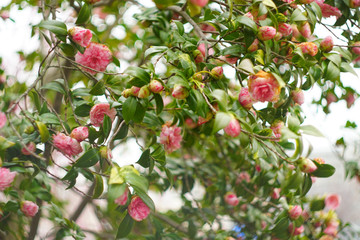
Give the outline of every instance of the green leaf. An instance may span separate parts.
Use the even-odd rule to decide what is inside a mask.
[[[312,201],[311,200],[310,206],[310,210],[313,211],[319,211],[323,209],[324,209],[325,205],[325,203],[324,199],[316,199]]]
[[[136,123],[141,123],[145,115],[147,109],[139,102],[137,102],[135,113],[132,120]]]
[[[312,180],[310,175],[308,174],[307,174],[304,179],[303,185],[302,188],[301,196],[305,196],[311,188],[312,186]]]
[[[324,137],[324,136],[318,129],[311,125],[303,125],[305,126],[301,126],[300,129],[301,129],[303,134],[316,136],[319,137]]]
[[[146,192],[140,190],[138,187],[135,186],[133,187],[136,193],[150,209],[154,211],[155,209],[155,205],[152,199],[148,196]]]
[[[301,21],[306,21],[308,20],[306,16],[300,11],[302,10],[296,9],[295,9],[290,18],[291,23],[292,22]]]
[[[115,137],[114,140],[118,139],[122,139],[126,137],[128,133],[128,126],[125,122],[121,127],[118,133]]]
[[[277,237],[281,239],[286,239],[282,237],[285,232],[287,235],[289,223],[288,217],[283,217],[285,218],[280,219],[276,224],[272,230],[271,228],[271,232]]]
[[[52,113],[45,113],[40,115],[40,120],[46,124],[52,124],[59,125],[60,123],[60,121],[56,115]]]
[[[341,62],[341,66],[340,68],[341,72],[349,72],[356,76],[358,76],[354,69],[353,68],[349,63],[345,62]]]
[[[270,7],[277,9],[277,8],[275,4],[272,0],[263,0],[262,3],[267,6]]]
[[[156,104],[156,114],[159,115],[162,111],[164,107],[163,99],[162,99],[161,95],[157,94],[153,94]]]
[[[133,172],[128,172],[124,174],[122,174],[125,180],[130,186],[135,187],[140,191],[145,192],[147,192],[148,188],[148,182],[146,178]]]
[[[11,141],[8,140],[2,136],[0,136],[0,150],[6,150],[6,149],[11,147],[15,145],[15,143]]]
[[[64,80],[62,79],[58,79],[48,83],[42,87],[40,88],[42,89],[46,89],[55,91],[61,93],[65,95],[66,92],[64,86]]]
[[[70,57],[74,57],[77,51],[71,44],[64,43],[60,43],[62,44],[59,44],[59,46],[62,51],[66,56]]]
[[[76,22],[77,25],[85,24],[86,23],[90,20],[91,14],[91,9],[87,3],[84,3],[83,6],[82,6],[77,19]]]
[[[296,173],[291,176],[287,182],[286,188],[289,189],[298,189],[301,185],[301,184],[303,181],[303,175],[301,171],[297,171]]]
[[[336,169],[331,165],[327,164],[320,164],[315,161],[313,161],[316,165],[317,166],[317,170],[311,173],[314,176],[322,178],[326,178],[331,176],[335,173]]]
[[[152,55],[164,52],[168,50],[168,47],[164,46],[152,46],[146,50],[144,54],[144,58],[147,58],[148,56],[152,56]]]
[[[232,117],[229,113],[221,112],[217,112],[215,118],[215,120],[212,132],[213,134],[226,127],[229,123]]]
[[[272,74],[276,79],[278,82],[280,86],[280,88],[284,87],[286,85],[282,78],[278,75],[276,73],[272,73]]]
[[[255,22],[251,19],[249,17],[241,16],[236,19],[240,22],[240,23],[245,25],[246,26],[250,28],[255,32],[257,31],[257,26]]]
[[[122,114],[124,119],[126,123],[128,123],[132,120],[133,120],[136,110],[137,106],[137,101],[135,97],[129,97],[124,103],[122,109]]]
[[[146,149],[142,154],[140,158],[140,159],[136,162],[140,165],[145,168],[149,167],[150,165],[150,149]]]
[[[184,28],[183,24],[179,21],[172,21],[176,24],[179,34],[182,35],[184,34]]]
[[[216,89],[211,93],[212,97],[214,97],[217,101],[221,110],[225,111],[227,110],[228,100],[228,95],[225,91],[220,89]]]
[[[298,132],[300,128],[300,122],[298,118],[294,116],[290,116],[288,119],[288,127],[292,132],[297,133],[298,133]]]
[[[47,20],[45,21],[41,21],[39,25],[39,27],[44,28],[48,30],[57,35],[64,36],[68,35],[67,34],[67,29],[66,25],[62,22],[54,20]]]
[[[105,86],[103,82],[102,81],[98,81],[90,91],[89,93],[92,95],[99,96],[99,95],[103,95],[105,92]]]
[[[108,196],[109,202],[113,202],[116,198],[120,197],[125,191],[126,187],[126,184],[109,184],[109,188],[107,196]]]
[[[242,60],[241,61],[238,67],[239,68],[243,70],[248,73],[255,74],[254,70],[253,69],[254,67],[252,61],[249,59],[246,58]]]
[[[39,121],[36,121],[37,128],[39,132],[41,141],[42,142],[44,143],[47,142],[50,137],[50,135],[49,131],[44,123]]]
[[[337,80],[340,76],[340,71],[338,67],[332,62],[329,62],[329,63],[326,68],[325,77],[325,79],[332,80]]]
[[[94,148],[91,149],[84,153],[81,157],[77,159],[76,164],[75,162],[74,167],[86,168],[90,167],[94,165],[100,160],[100,156],[98,150]]]
[[[75,108],[75,114],[80,117],[85,117],[89,116],[90,111],[92,107],[93,106],[91,106],[87,104],[83,104]]]
[[[104,138],[107,138],[109,135],[112,127],[112,123],[111,118],[107,115],[105,113],[103,123],[103,128]]]
[[[127,213],[126,215],[120,224],[117,231],[116,239],[123,238],[127,236],[131,231],[133,227],[134,221],[131,216]]]
[[[94,192],[92,198],[95,199],[100,197],[104,189],[103,180],[102,176],[96,174],[95,177],[95,185]]]
[[[126,69],[125,74],[127,74],[134,77],[139,79],[140,80],[145,83],[144,85],[150,82],[150,76],[148,72],[147,72],[143,69],[138,67],[132,66],[131,66]]]

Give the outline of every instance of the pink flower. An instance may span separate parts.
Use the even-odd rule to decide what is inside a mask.
[[[15,172],[11,172],[10,170],[6,168],[0,167],[0,191],[2,191],[11,186],[11,184],[13,181],[16,175],[16,173]]]
[[[264,72],[265,71],[260,71],[257,73],[249,77],[249,81],[248,83],[250,95],[254,100],[263,102],[267,101],[274,102],[278,101],[280,92],[280,86],[278,82],[274,76],[270,73]]]
[[[258,34],[258,38],[263,41],[269,40],[274,38],[276,34],[276,29],[274,27],[266,26],[262,26],[264,27],[260,27],[259,30]]]
[[[88,128],[83,126],[79,127],[78,127],[74,129],[73,129],[70,135],[70,137],[74,138],[75,139],[79,142],[81,142],[85,140],[87,137],[88,139],[89,131],[88,133]]]
[[[302,105],[304,102],[304,94],[302,90],[298,88],[292,91],[291,92],[291,96],[293,100],[296,103],[294,104]]]
[[[211,71],[212,76],[216,79],[221,79],[223,76],[223,68],[220,66],[216,66],[218,67],[214,67]]]
[[[6,114],[2,112],[0,112],[0,129],[4,127],[5,126],[7,121]]]
[[[238,99],[239,103],[245,108],[249,110],[250,109],[252,108],[253,102],[250,95],[247,87],[242,87]]]
[[[338,231],[338,227],[339,225],[338,221],[335,221],[333,220],[327,223],[327,227],[325,228],[323,232],[328,235],[336,237]]]
[[[28,217],[34,217],[38,211],[39,208],[38,205],[33,202],[29,201],[23,201],[21,204],[21,211]]]
[[[325,201],[325,206],[330,209],[334,210],[339,207],[341,201],[341,197],[337,194],[331,194],[327,196],[326,197],[324,201]]]
[[[233,206],[235,206],[239,204],[239,200],[237,196],[233,193],[232,192],[228,192],[224,197],[225,202],[230,205]]]
[[[328,92],[330,93],[327,93],[326,97],[327,105],[331,105],[330,104],[337,101],[337,99],[336,95],[332,94],[334,93]]]
[[[304,54],[309,54],[311,56],[315,56],[318,52],[318,48],[316,44],[312,42],[303,42],[298,45]]]
[[[110,104],[108,103],[100,103],[93,106],[90,111],[90,120],[91,124],[97,127],[99,127],[103,122],[105,114],[111,118],[112,122],[115,118],[116,114],[116,110],[115,108],[111,108],[110,110]]]
[[[294,38],[298,38],[300,35],[300,33],[296,24],[293,24],[291,25],[292,29],[292,34]]]
[[[127,187],[126,186],[124,193],[120,196],[114,200],[115,203],[121,206],[125,205],[127,202],[129,194],[129,191]]]
[[[309,22],[306,22],[304,23],[300,26],[299,31],[301,34],[302,35],[306,38],[309,38],[311,35],[311,28]]]
[[[82,148],[78,141],[75,139],[65,135],[66,134],[60,133],[56,134],[58,135],[53,136],[53,142],[54,146],[60,150],[65,154],[69,156],[72,156],[77,155],[82,152]]]
[[[271,198],[275,199],[279,199],[280,198],[280,194],[281,190],[280,188],[274,188],[272,191]]]
[[[198,48],[197,48],[201,53],[203,57],[205,57],[206,49],[206,47],[204,43],[200,43],[202,44],[199,44]],[[209,49],[208,50],[208,54],[209,56],[214,54],[214,50],[215,49],[211,48]]]
[[[301,206],[297,205],[293,206],[290,206],[288,213],[289,213],[289,217],[293,220],[294,220],[300,217],[302,213],[302,209]]]
[[[315,0],[315,1],[319,6],[322,12],[322,16],[325,18],[331,17],[332,16],[336,16],[336,18],[339,18],[342,14],[340,10],[339,9],[328,4],[326,4],[325,5],[324,0]]]
[[[248,13],[244,14],[244,16],[250,18],[252,20],[254,20],[254,18],[251,12],[246,12]]]
[[[201,23],[200,26],[201,30],[207,32],[216,32],[216,28],[209,24],[203,23]]]
[[[149,215],[150,211],[149,207],[144,203],[140,197],[136,196],[132,198],[130,203],[128,207],[128,212],[131,217],[136,221],[141,221],[145,219]]]
[[[231,57],[230,55],[226,55],[224,60],[228,62],[230,64],[236,64],[236,63],[238,59],[238,57]]]
[[[92,68],[90,69],[87,68],[83,68],[83,70],[90,73],[91,74],[95,74],[96,72],[92,70],[90,70],[94,69],[101,72],[105,71],[107,66],[112,60],[112,56],[111,52],[108,47],[102,44],[98,43],[90,43],[85,50],[84,55],[79,52],[78,52],[75,57],[75,61],[80,64],[90,68]]]
[[[353,105],[355,101],[355,97],[354,93],[350,92],[349,92],[345,95],[345,99],[347,104],[347,108],[349,108]]]
[[[156,80],[152,80],[149,85],[149,88],[151,92],[156,93],[161,93],[164,89],[164,87],[160,81]]]
[[[314,162],[309,159],[310,158],[305,158],[301,157],[298,161],[299,166],[301,171],[305,173],[311,173],[315,171],[316,169],[317,171],[317,167]]]
[[[252,44],[248,47],[248,51],[250,52],[254,52],[254,51],[258,50],[259,40],[257,39],[255,39]]]
[[[242,171],[244,172],[240,172],[236,180],[236,184],[239,184],[244,181],[247,183],[249,183],[251,180],[251,178],[248,172]]]
[[[290,223],[288,229],[289,233],[293,236],[300,235],[302,232],[303,234],[304,228],[304,227],[302,224],[300,227],[296,227],[292,224],[294,223]]]
[[[352,49],[353,53],[358,54],[356,55],[360,55],[360,41],[356,42],[351,45],[353,46]]]
[[[355,8],[360,7],[360,0],[350,0],[349,4],[351,8]]]
[[[330,52],[333,48],[334,45],[333,40],[331,36],[327,36],[326,38],[321,41],[320,45],[320,49],[325,52]]]
[[[197,123],[195,122],[190,118],[186,118],[185,121],[186,128],[187,127],[190,129],[196,128],[197,127]]]
[[[198,120],[197,124],[200,125],[204,124],[212,119],[213,115],[209,112],[205,115],[207,116],[204,118],[200,116],[199,115]]]
[[[261,170],[262,170],[260,165],[255,165],[255,169],[257,172],[261,172]]]
[[[83,47],[87,47],[90,43],[92,38],[92,34],[90,30],[79,27],[74,27],[70,29],[69,30],[68,32],[74,42],[78,44]]]
[[[209,0],[190,0],[192,4],[197,5],[195,6],[203,7],[207,5]]]
[[[165,124],[164,123],[160,136],[160,143],[163,144],[166,152],[170,153],[180,148],[181,146],[180,144],[182,140],[181,129],[180,127],[173,126],[169,126]]]
[[[184,99],[188,97],[189,93],[188,89],[185,87],[179,84],[175,84],[172,92],[172,96],[177,99]]]
[[[285,37],[289,36],[293,31],[293,29],[291,25],[286,23],[280,23],[278,27],[278,31]]]
[[[34,142],[30,142],[25,146],[30,150],[28,151],[24,146],[21,151],[23,153],[21,154],[27,155],[31,155],[31,153],[34,153],[36,149],[36,146]]]
[[[238,137],[241,131],[241,127],[239,121],[233,117],[232,118],[229,123],[224,129],[225,133],[230,136],[233,137]]]

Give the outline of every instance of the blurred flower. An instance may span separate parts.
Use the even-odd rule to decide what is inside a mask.
[[[225,202],[230,205],[233,206],[235,206],[239,204],[239,200],[237,196],[235,196],[237,195],[231,192],[228,192],[224,197]]]
[[[315,1],[319,6],[322,12],[322,16],[325,18],[331,17],[332,16],[336,16],[336,18],[342,17],[341,16],[342,14],[340,10],[339,9],[328,4],[326,4],[325,5],[324,0],[315,0]]]
[[[28,217],[34,217],[38,211],[39,208],[38,205],[33,202],[29,201],[23,201],[21,204],[21,211]]]
[[[320,45],[320,49],[325,52],[330,52],[333,48],[334,45],[333,40],[331,36],[329,36],[325,37],[321,42]]]
[[[278,31],[282,34],[283,37],[286,37],[290,35],[293,31],[293,29],[291,25],[286,23],[280,23],[278,27]]]
[[[74,27],[70,29],[69,30],[68,32],[74,42],[78,44],[83,47],[87,47],[90,43],[92,38],[92,34],[90,30],[80,27]]]
[[[81,142],[85,140],[87,137],[88,139],[89,131],[88,133],[88,128],[84,126],[79,126],[81,127],[78,127],[72,130],[71,135],[70,133],[70,137],[74,138],[75,139],[79,142]]]
[[[141,221],[145,219],[149,215],[150,211],[149,207],[144,203],[140,197],[136,196],[134,196],[131,200],[131,201],[128,207],[128,212],[131,217],[136,221]]]
[[[93,106],[90,111],[90,120],[91,124],[97,127],[98,127],[103,123],[104,117],[105,115],[109,116],[112,121],[115,119],[116,113],[116,109],[114,108],[110,108],[110,104],[108,103],[100,103]]]
[[[115,203],[121,206],[125,205],[126,204],[128,199],[129,193],[128,187],[126,187],[124,193],[120,196],[114,200]]]
[[[259,28],[258,37],[260,40],[264,41],[269,40],[274,38],[276,34],[276,29],[273,27],[267,26],[263,26]]]
[[[239,121],[233,117],[232,117],[229,123],[224,129],[224,130],[226,134],[232,137],[238,137],[241,131],[241,127]]]
[[[295,220],[300,217],[302,213],[302,209],[301,206],[297,205],[293,206],[290,206],[289,209],[288,214],[289,212],[289,217],[293,220]]]
[[[190,0],[192,4],[197,5],[195,6],[203,7],[207,5],[209,0]]]
[[[303,234],[304,228],[304,226],[302,225],[299,227],[295,227],[293,223],[290,223],[288,229],[289,233],[293,236],[300,235],[302,232]]]
[[[23,153],[21,154],[27,155],[31,155],[31,153],[34,153],[36,149],[36,146],[34,142],[30,142],[25,146],[30,150],[27,150],[24,146],[21,151]]]
[[[11,186],[12,183],[16,175],[16,172],[12,172],[8,169],[6,168],[0,167],[0,191],[2,191]]]
[[[4,127],[6,125],[7,119],[6,114],[2,112],[0,112],[0,129]]]
[[[301,50],[302,50],[303,54],[309,54],[311,56],[315,56],[318,52],[318,48],[316,44],[312,42],[303,42],[298,45]]]
[[[245,108],[249,110],[250,109],[252,108],[253,102],[250,95],[247,87],[243,87],[242,89],[241,87],[240,93],[238,99],[238,100],[240,104],[241,105]]]
[[[165,124],[164,123],[160,136],[160,143],[163,144],[166,152],[170,153],[180,148],[181,146],[180,144],[182,140],[181,129],[180,127],[173,126],[169,126]]]
[[[77,140],[66,135],[62,133],[58,133],[54,136],[53,137],[53,142],[54,146],[60,150],[65,154],[69,156],[77,155],[82,152],[83,149]]]
[[[291,96],[293,100],[296,103],[294,104],[302,105],[304,102],[304,91],[303,93],[302,89],[296,88],[295,90],[291,91]]]
[[[325,206],[330,209],[334,210],[339,207],[341,201],[341,197],[337,194],[331,194],[326,196],[324,202],[325,202]]]

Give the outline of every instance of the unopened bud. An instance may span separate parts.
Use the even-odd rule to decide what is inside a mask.
[[[156,93],[161,93],[164,89],[164,87],[160,81],[156,80],[152,80],[149,85],[149,88],[151,92]]]
[[[217,80],[222,78],[223,76],[223,68],[220,66],[218,66],[214,68],[211,71],[211,75]]]
[[[149,97],[150,93],[149,87],[146,85],[142,87],[141,87],[138,93],[138,98],[145,98]]]
[[[175,84],[172,92],[172,96],[177,99],[186,99],[184,98],[188,97],[189,93],[188,89],[185,87],[181,85],[177,84]]]
[[[300,159],[299,157],[298,164],[299,166],[301,171],[305,173],[311,173],[315,171],[316,169],[317,171],[317,167],[314,162],[309,159],[310,158],[305,158],[301,157]]]
[[[126,89],[122,92],[122,96],[126,98],[127,98],[131,96],[132,96],[132,90],[130,89]]]
[[[131,92],[132,96],[133,96],[137,97],[140,90],[140,88],[135,86],[132,86],[130,90],[131,90]]]

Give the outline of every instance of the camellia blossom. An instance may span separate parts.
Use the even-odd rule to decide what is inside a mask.
[[[124,193],[120,196],[114,200],[115,203],[121,206],[125,205],[127,202],[129,194],[129,191],[127,187],[126,186]]]
[[[304,231],[304,226],[302,225],[299,227],[295,227],[293,223],[290,223],[288,229],[289,233],[293,236],[299,235],[303,233]]]
[[[203,7],[207,5],[209,0],[190,0],[192,4],[197,5],[195,6]]]
[[[241,127],[239,121],[233,117],[232,118],[229,123],[224,129],[224,132],[228,135],[232,137],[238,137],[241,131]]]
[[[112,121],[115,119],[116,113],[116,109],[114,108],[110,108],[110,104],[108,103],[100,103],[93,106],[90,111],[90,120],[91,124],[97,127],[98,127],[103,123],[104,117],[105,115],[109,116]]]
[[[301,50],[302,50],[303,54],[309,54],[311,56],[315,56],[318,52],[318,48],[316,44],[312,42],[303,42],[298,45]]]
[[[238,99],[239,102],[244,108],[248,109],[248,110],[252,108],[253,102],[253,101],[250,95],[247,87],[243,87],[242,89],[241,87],[240,93]]]
[[[239,184],[244,181],[244,182],[249,183],[251,181],[251,177],[248,172],[244,171],[240,173],[239,172],[239,176],[238,174],[236,181],[236,184]]]
[[[325,5],[324,0],[315,0],[315,1],[319,6],[322,12],[322,16],[325,18],[331,17],[332,16],[336,16],[336,18],[342,17],[341,16],[342,14],[340,10],[339,9],[328,4],[326,4]]]
[[[276,29],[274,27],[268,26],[263,26],[259,28],[258,37],[260,40],[264,41],[269,40],[274,38],[276,34]]]
[[[149,85],[149,88],[151,92],[156,93],[161,93],[164,89],[164,87],[160,81],[156,80],[152,80]]]
[[[239,204],[239,200],[237,196],[235,196],[237,195],[231,192],[228,192],[224,197],[225,202],[230,205],[233,206],[235,206]]]
[[[92,34],[90,30],[80,27],[74,27],[70,29],[69,30],[68,32],[74,42],[78,44],[83,47],[87,47],[90,43],[92,38]]]
[[[184,86],[179,84],[175,84],[173,89],[172,92],[172,96],[177,99],[184,99],[188,97],[189,95],[189,90]]]
[[[293,100],[296,104],[301,105],[304,103],[304,92],[300,89],[298,88],[292,91],[291,92],[291,96]]]
[[[0,190],[2,191],[11,186],[12,183],[16,175],[16,172],[12,172],[8,169],[6,168],[0,167]]]
[[[128,207],[128,212],[131,217],[136,221],[141,221],[145,219],[146,219],[150,212],[150,210],[148,206],[144,203],[140,197],[136,196],[134,196],[131,200],[131,201]]]
[[[89,132],[87,127],[81,126],[82,127],[78,127],[74,129],[73,129],[70,135],[70,137],[74,138],[75,139],[79,142],[81,142],[85,140],[87,137],[88,139]]]
[[[333,48],[334,45],[333,40],[331,36],[328,36],[322,40],[320,44],[320,49],[325,52],[330,52]]]
[[[280,92],[281,89],[279,84],[275,77],[270,73],[264,72],[265,71],[260,71],[254,75],[250,75],[248,83],[250,96],[256,101],[265,102],[265,101],[274,102],[278,101]]]
[[[180,127],[173,126],[169,126],[166,124],[164,124],[160,135],[160,143],[163,144],[166,152],[170,153],[180,148],[181,146],[180,144],[182,140],[181,129]]]
[[[281,33],[283,37],[286,37],[290,35],[291,33],[292,35],[293,30],[292,26],[290,24],[284,23],[280,23],[278,27],[278,31]]]
[[[29,201],[23,201],[21,204],[21,211],[28,217],[34,217],[38,211],[39,208],[38,205],[33,202]]]
[[[6,125],[7,117],[6,119],[6,114],[2,112],[0,112],[0,129],[4,127]]]
[[[339,222],[335,220],[333,220],[329,221],[326,225],[326,227],[323,232],[328,235],[335,237],[337,234],[338,230]]]
[[[65,154],[69,156],[72,156],[77,155],[82,152],[83,149],[82,148],[78,141],[75,139],[65,135],[64,133],[59,133],[54,136],[53,137],[53,142],[54,146],[58,148],[60,150]]]
[[[298,28],[299,31],[303,37],[308,38],[311,36],[311,28],[309,22],[307,22],[303,23],[300,27],[301,28]]]
[[[23,153],[21,154],[27,155],[31,155],[31,153],[34,153],[36,149],[36,146],[34,142],[30,142],[25,146],[30,150],[27,150],[24,146],[21,151]]]
[[[203,57],[205,57],[206,49],[205,43],[201,43],[201,45],[200,43],[197,49],[198,49],[201,53]],[[213,48],[209,48],[208,50],[208,54],[209,56],[214,54],[215,52]]]
[[[93,42],[88,45],[83,54],[82,55],[79,51],[75,57],[75,61],[80,64],[90,68],[92,68],[90,69],[87,68],[83,68],[83,70],[90,73],[91,74],[96,74],[96,72],[92,70],[90,70],[94,69],[101,72],[105,71],[107,66],[112,60],[112,56],[111,52],[108,47],[102,44]]]
[[[289,212],[289,217],[293,220],[294,220],[300,217],[302,213],[302,209],[301,206],[297,205],[293,206],[290,206],[289,209],[288,214]]]
[[[325,206],[330,209],[334,210],[339,207],[341,201],[341,197],[337,194],[331,194],[326,196],[324,202],[325,202]]]

